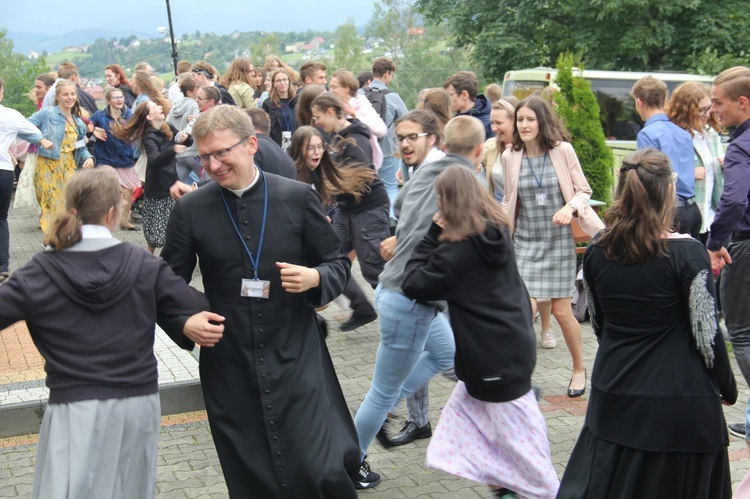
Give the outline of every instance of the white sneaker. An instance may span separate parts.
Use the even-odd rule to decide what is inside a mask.
[[[557,344],[553,329],[549,331],[542,331],[540,337],[541,335],[541,347],[545,349],[554,349]]]

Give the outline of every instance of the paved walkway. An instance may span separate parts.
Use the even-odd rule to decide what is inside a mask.
[[[163,417],[157,474],[158,496],[164,498],[224,498],[228,497],[204,412],[192,412]],[[383,482],[374,490],[362,491],[361,495],[382,498],[487,498],[492,496],[484,486],[424,467],[424,453],[428,440],[385,451],[376,443],[370,449],[369,461],[374,469],[383,475]],[[570,375],[570,359],[557,327],[558,348],[551,350],[539,349],[534,382],[545,391],[540,406],[546,418],[554,465],[561,476],[582,425],[588,397],[572,400],[564,396]],[[0,332],[0,432],[7,423],[3,409],[16,402],[46,399],[41,361],[23,325],[19,324]],[[334,305],[324,312],[332,328],[327,342],[344,392],[351,407],[356,407],[362,400],[369,386],[378,339],[378,330],[376,322],[353,332],[340,332],[336,325],[347,316]],[[32,485],[36,435],[31,434],[0,439],[0,497],[29,497]],[[42,234],[30,209],[11,210],[11,269],[17,269],[41,248]],[[197,364],[190,354],[171,347],[169,340],[157,339],[160,384],[197,379]],[[730,458],[735,488],[750,466],[747,448],[743,441],[730,436]],[[431,418],[434,425],[454,385],[451,381],[439,376],[430,384]],[[589,324],[583,325],[585,356],[590,373],[597,345]],[[744,402],[725,409],[727,420],[733,422],[744,420]],[[118,233],[121,239],[144,245],[141,233]],[[741,383],[740,401],[748,398],[748,388]],[[735,375],[740,379],[739,370],[735,367]]]

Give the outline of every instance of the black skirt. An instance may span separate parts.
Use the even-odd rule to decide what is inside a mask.
[[[623,499],[627,498],[650,499],[690,498],[695,499],[728,499],[732,497],[731,480],[727,449],[717,453],[650,452],[631,448],[598,439],[584,426],[570,458],[561,482],[557,499],[591,498]]]

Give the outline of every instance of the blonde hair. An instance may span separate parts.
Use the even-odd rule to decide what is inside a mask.
[[[484,126],[481,121],[474,117],[470,116],[457,116],[449,121],[445,127],[444,131],[446,148],[449,153],[467,156],[478,146],[484,143],[486,134]]]
[[[255,135],[255,131],[251,119],[244,109],[236,106],[226,105],[220,105],[202,113],[196,120],[193,127],[193,135],[196,140],[201,140],[215,132],[224,130],[228,130],[240,138],[248,138]]]
[[[722,86],[723,91],[730,100],[737,101],[742,95],[750,100],[750,68],[743,66],[737,66],[726,70],[717,76],[713,83],[716,86]]]

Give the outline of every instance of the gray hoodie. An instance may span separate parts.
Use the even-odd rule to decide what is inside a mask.
[[[173,105],[166,119],[166,122],[173,125],[177,130],[182,131],[188,128],[188,117],[192,115],[196,119],[200,113],[199,107],[194,99],[190,97],[183,97]],[[176,155],[176,158],[197,156],[197,149],[194,142],[191,146],[187,147],[185,151]]]

